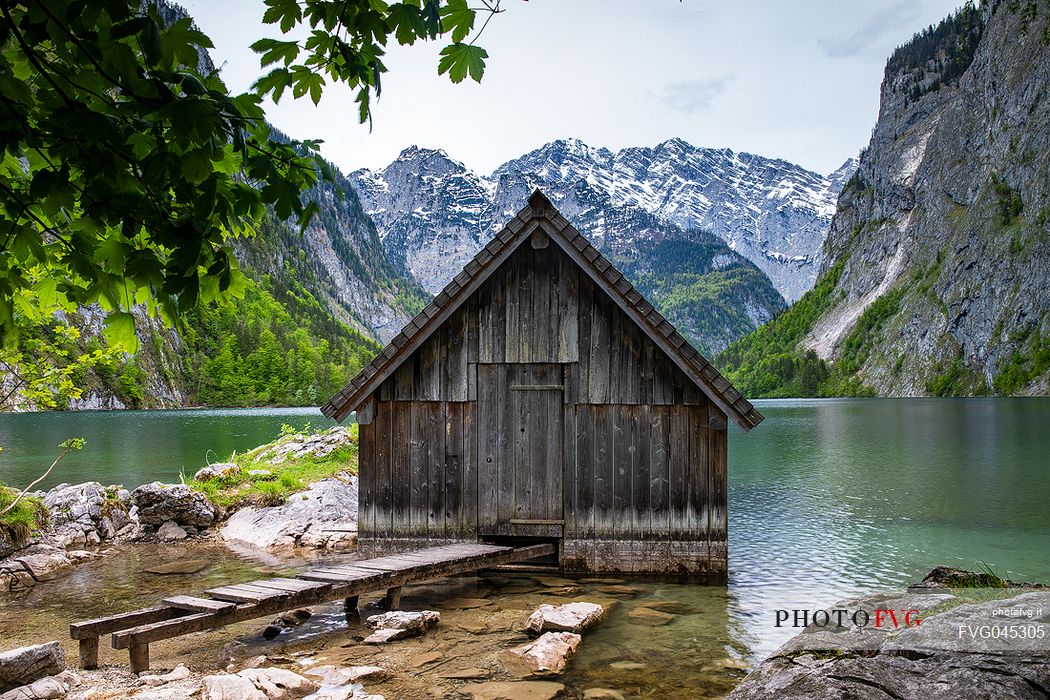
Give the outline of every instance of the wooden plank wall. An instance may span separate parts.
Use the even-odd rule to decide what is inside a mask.
[[[725,456],[726,431],[711,427],[711,415],[721,414],[715,406],[583,405],[566,406],[566,451],[572,456],[565,464],[565,549],[563,559],[566,568],[584,570],[662,571],[703,574],[724,572],[726,524],[725,493]]]
[[[477,538],[477,495],[475,405],[471,402],[421,401],[379,401],[373,422],[360,426],[359,457],[361,461],[358,527],[360,540],[389,542],[391,549],[398,549],[399,542],[405,546],[430,545]]]
[[[726,572],[726,417],[586,274],[553,244],[541,249],[525,244],[435,334],[378,389],[375,420],[361,427],[361,495],[360,536],[364,554],[474,538],[478,533],[525,534],[505,525],[510,515],[541,519],[540,511],[519,498],[540,477],[533,460],[562,472],[563,562],[569,569],[714,573]],[[538,393],[511,397],[509,372],[528,365],[560,366],[565,392],[545,392],[544,402],[562,401],[560,459],[547,458],[559,445],[527,444],[509,434],[504,418],[513,414],[532,435],[550,440],[552,405],[540,411]],[[562,534],[561,527],[532,532],[544,536]],[[537,454],[518,455],[524,445]],[[537,424],[541,412],[549,425]]]

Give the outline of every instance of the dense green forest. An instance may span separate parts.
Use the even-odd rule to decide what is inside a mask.
[[[823,313],[839,300],[840,293],[835,291],[846,261],[843,257],[818,280],[815,287],[788,309],[752,333],[734,342],[717,357],[716,364],[743,394],[756,398],[853,396],[875,395],[873,391],[860,382],[856,374],[867,358],[873,341],[885,321],[897,313],[903,289],[894,290],[880,297],[866,309],[843,342],[839,358],[831,363],[823,360],[812,350],[804,351],[798,346]]]
[[[717,344],[721,338],[742,336],[755,329],[756,324],[748,314],[748,309],[759,308],[777,310],[785,308],[784,300],[761,271],[743,258],[727,255],[729,251],[723,242],[711,235],[694,232],[692,239],[668,239],[655,243],[647,252],[644,260],[619,256],[614,260],[636,287],[704,353],[713,355],[722,349]]]

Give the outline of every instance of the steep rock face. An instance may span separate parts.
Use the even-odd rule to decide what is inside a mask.
[[[238,246],[238,256],[254,273],[288,278],[304,285],[336,319],[384,342],[393,337],[414,314],[425,295],[411,279],[405,278],[388,259],[375,226],[362,207],[356,191],[341,173],[336,172],[334,182],[321,181],[304,196],[318,202],[320,211],[301,236],[295,226],[276,221],[255,238],[246,240]]]
[[[609,226],[623,210],[636,210],[684,230],[707,229],[762,270],[785,298],[791,302],[812,286],[820,259],[820,249],[840,187],[856,166],[852,158],[827,178],[787,162],[723,149],[698,148],[675,138],[651,148],[627,148],[615,153],[571,139],[555,141],[501,166],[488,178],[471,172],[439,150],[408,148],[383,171],[357,171],[355,182],[389,252],[432,293],[438,291],[523,203],[533,188],[540,187],[600,248],[645,244],[636,231]]]
[[[966,8],[897,51],[887,64],[878,122],[853,178],[844,186],[825,246],[822,272],[844,261],[835,293],[838,300],[817,322],[802,344],[825,359],[842,356],[844,341],[862,320],[870,322],[876,299],[887,299],[871,334],[863,340],[869,348],[857,376],[879,394],[892,396],[981,393],[1047,393],[1046,358],[1050,350],[1050,53],[1045,36],[1050,23],[1050,9],[1039,3],[993,3],[978,10]]]

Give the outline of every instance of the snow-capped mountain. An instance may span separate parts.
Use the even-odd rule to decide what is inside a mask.
[[[634,147],[615,152],[570,139],[555,141],[501,166],[488,176],[476,174],[441,151],[409,147],[390,165],[379,171],[358,170],[352,177],[365,207],[375,222],[389,256],[431,292],[439,291],[522,204],[533,188],[540,187],[569,219],[600,248],[614,253],[642,249],[669,237],[695,238],[697,229],[708,230],[763,271],[783,297],[792,302],[813,285],[820,262],[821,247],[840,189],[857,165],[853,158],[828,177],[787,162],[724,149],[697,148],[678,138],[651,147]],[[641,229],[624,227],[625,220],[643,214],[648,225]]]

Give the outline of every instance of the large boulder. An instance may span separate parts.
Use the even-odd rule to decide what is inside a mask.
[[[184,484],[171,485],[154,482],[136,488],[130,495],[138,511],[138,519],[141,524],[151,526],[159,526],[168,521],[172,521],[181,526],[206,527],[212,525],[219,516],[217,508],[202,494],[192,490]]]
[[[48,676],[35,681],[30,684],[16,688],[0,695],[0,700],[53,700],[64,698],[68,691],[68,686],[58,678]]]
[[[79,547],[97,545],[104,540],[111,540],[134,523],[130,513],[132,504],[130,492],[119,486],[104,487],[98,482],[87,482],[74,485],[60,484],[44,494],[44,502],[49,510],[53,532],[51,539],[61,547]]]
[[[440,612],[426,610],[417,612],[393,611],[368,617],[365,622],[375,632],[363,640],[365,643],[378,644],[421,635],[439,623],[440,617]]]
[[[727,697],[732,700],[754,700],[771,697],[793,700],[848,697],[862,700],[891,697],[901,700],[946,700],[965,697],[1017,700],[1046,696],[1040,689],[1050,688],[1049,638],[1030,634],[1032,630],[1045,629],[1050,621],[1050,589],[968,589],[957,591],[943,586],[913,588],[907,593],[892,596],[876,595],[838,603],[828,610],[891,610],[898,616],[896,626],[886,615],[882,625],[810,626],[776,650]],[[903,615],[914,610],[924,615],[918,625],[906,620]],[[1015,628],[1017,636],[1009,636],[1009,627]]]
[[[5,692],[23,686],[29,685],[42,678],[60,673],[65,669],[65,653],[58,641],[20,648],[0,653],[0,692]]]
[[[531,642],[502,652],[499,657],[501,662],[508,671],[520,676],[545,676],[558,675],[564,672],[569,659],[575,652],[582,639],[580,635],[568,632],[547,632]]]
[[[313,483],[306,491],[292,495],[280,506],[256,508],[248,507],[238,510],[225,524],[221,531],[222,537],[229,542],[267,549],[284,549],[299,546],[335,549],[352,546],[356,543],[358,496],[358,483],[356,475],[346,479],[332,478]]]
[[[16,556],[12,557],[8,561],[16,565],[21,564],[34,581],[46,581],[60,578],[72,572],[73,563],[69,558],[65,550],[47,544],[37,543],[20,550]]]
[[[533,635],[538,635],[550,631],[563,631],[579,633],[599,623],[604,619],[605,611],[601,605],[587,602],[575,602],[556,606],[546,604],[540,605],[527,620],[525,626],[525,631]]]

